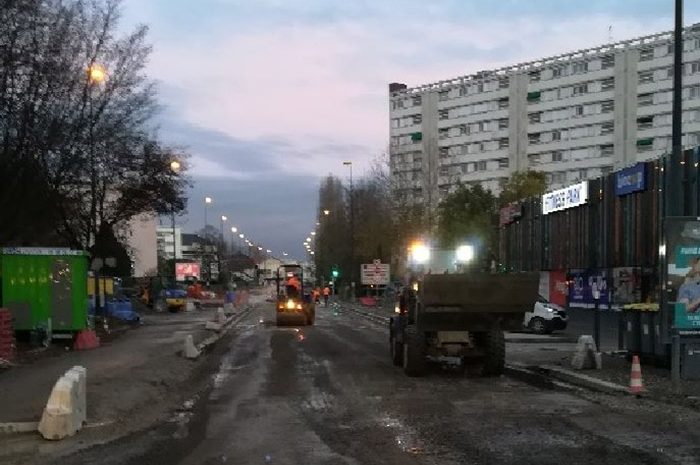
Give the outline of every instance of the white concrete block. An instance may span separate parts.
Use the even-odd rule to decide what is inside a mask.
[[[602,360],[598,351],[593,337],[589,335],[581,335],[579,338],[575,352],[571,363],[573,368],[578,370],[602,367]]]
[[[233,303],[225,303],[224,306],[224,311],[226,314],[230,314],[234,313],[235,309]]]
[[[223,308],[219,307],[217,310],[216,319],[215,321],[220,324],[224,324],[226,321],[226,316]]]
[[[220,331],[222,327],[223,326],[219,323],[214,321],[207,321],[204,329],[216,331]]]
[[[200,354],[199,350],[195,347],[192,335],[188,334],[185,338],[184,342],[183,353],[184,356],[189,359],[196,359]]]
[[[39,431],[45,439],[58,440],[71,436],[81,429],[85,420],[86,403],[85,398],[85,383],[86,373],[82,367],[75,367],[61,377],[55,384],[47,403],[38,426]]]
[[[195,303],[192,301],[187,300],[185,307],[185,311],[187,312],[191,312],[195,310]]]

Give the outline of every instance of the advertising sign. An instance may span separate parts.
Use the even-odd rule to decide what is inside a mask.
[[[621,196],[640,191],[646,189],[645,163],[639,163],[635,165],[624,169],[615,173],[615,193],[617,196]]]
[[[564,271],[556,270],[558,271],[542,271],[540,274],[540,279],[539,294],[550,302],[565,308],[566,305],[567,295],[568,291],[566,275]]]
[[[381,263],[377,259],[371,264],[361,264],[361,284],[366,285],[388,285],[390,282],[390,265]]]
[[[642,301],[641,282],[641,269],[630,267],[613,268],[613,277],[612,281],[613,285],[613,304],[620,305],[636,303]]]
[[[580,183],[551,192],[545,193],[542,197],[542,211],[543,215],[562,210],[582,205],[586,203],[588,198],[588,181],[583,181]]]
[[[674,312],[674,324],[677,329],[700,329],[700,222],[696,219],[674,218],[667,218],[666,226],[667,279],[669,302],[673,304]]]
[[[570,272],[571,278],[571,284],[569,287],[569,306],[573,308],[587,308],[594,309],[596,301],[594,297],[594,292],[599,293],[599,308],[604,309],[608,309],[610,305],[610,290],[603,271],[593,270],[594,271],[578,270],[573,270]]]
[[[176,263],[176,281],[184,281],[190,277],[194,277],[197,279],[201,279],[201,268],[199,263],[193,262],[184,262],[180,263]]]

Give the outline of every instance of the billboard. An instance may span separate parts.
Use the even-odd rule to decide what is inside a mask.
[[[640,191],[646,189],[646,172],[644,163],[639,163],[635,165],[621,170],[615,173],[615,193],[617,196],[621,196]]]
[[[366,285],[388,285],[390,282],[390,265],[381,263],[377,259],[371,264],[361,264],[361,284]]]
[[[606,309],[610,307],[610,290],[603,270],[573,270],[570,272],[571,282],[569,289],[569,306],[573,308],[587,308],[594,309],[596,301],[593,296],[594,285],[600,293],[599,308]]]
[[[700,221],[695,218],[666,218],[666,242],[665,251],[667,255],[667,280],[669,302],[672,306],[674,311],[674,326],[679,329],[700,329]],[[663,245],[660,251],[664,251]]]
[[[613,289],[612,293],[614,305],[621,305],[642,302],[641,269],[633,267],[619,267],[612,270],[613,274],[612,279]]]
[[[201,277],[201,267],[199,263],[195,262],[183,262],[179,263],[176,263],[176,281],[184,281],[190,277],[194,277],[199,280]]]
[[[539,294],[550,302],[565,308],[567,301],[568,287],[566,273],[560,269],[556,271],[542,271],[540,274],[540,283]]]
[[[571,208],[585,204],[588,199],[588,181],[582,181],[582,182],[557,190],[542,195],[542,214],[546,215],[554,212]]]

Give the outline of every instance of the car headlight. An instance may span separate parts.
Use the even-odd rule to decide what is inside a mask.
[[[291,299],[289,299],[286,304],[286,308],[291,310],[295,308],[295,304],[293,300]]]
[[[401,312],[400,306],[398,305],[396,305],[394,311],[396,314],[400,314]]]
[[[547,312],[551,313],[554,312],[554,309],[550,307],[545,307],[547,311]]]

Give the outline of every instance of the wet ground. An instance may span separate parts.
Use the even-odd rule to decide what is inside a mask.
[[[319,308],[315,327],[275,327],[272,305],[256,310],[239,325],[209,389],[181,407],[171,421],[113,443],[88,449],[73,457],[61,459],[60,463],[140,464],[145,463],[189,464],[353,464],[364,465],[443,464],[691,464],[700,463],[699,412],[628,397],[549,390],[504,377],[493,379],[467,377],[455,370],[436,368],[426,378],[407,378],[389,359],[386,328],[354,314]]]

